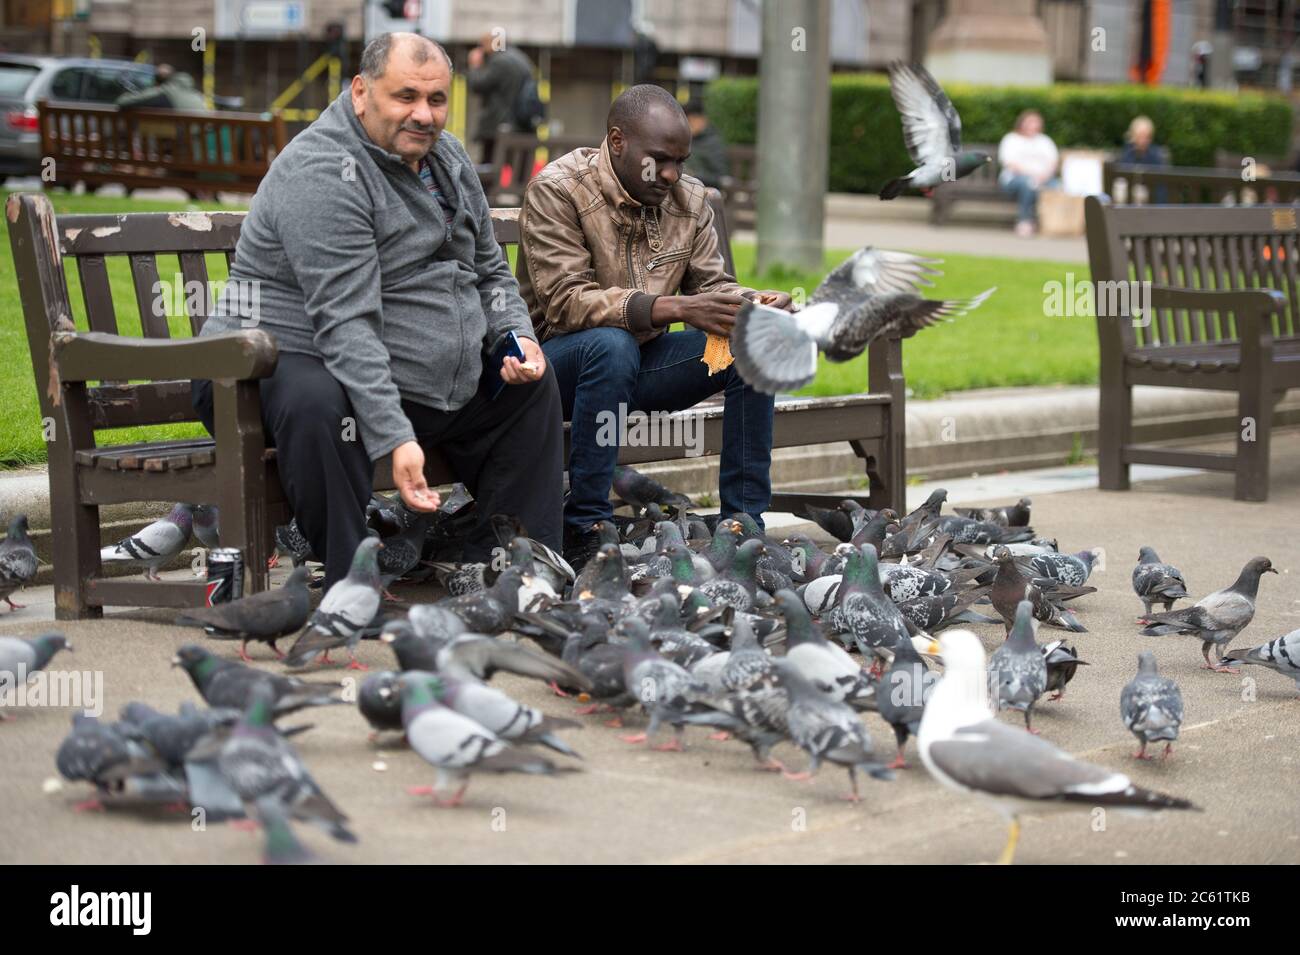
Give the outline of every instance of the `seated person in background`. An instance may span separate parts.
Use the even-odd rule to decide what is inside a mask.
[[[1126,143],[1119,159],[1121,164],[1169,165],[1169,157],[1167,149],[1154,143],[1154,124],[1148,117],[1140,115],[1133,119],[1126,134]]]
[[[1000,169],[998,181],[1000,188],[1017,199],[1018,209],[1015,230],[1018,236],[1032,236],[1037,230],[1037,203],[1038,193],[1053,182],[1059,161],[1058,150],[1052,140],[1043,133],[1043,119],[1036,110],[1026,110],[1017,118],[1014,129],[1003,137],[999,145],[998,158]]]
[[[326,567],[325,588],[347,575],[355,549],[367,533],[364,509],[370,497],[375,462],[391,454],[394,483],[408,509],[432,512],[440,502],[425,481],[423,444],[435,445],[476,499],[481,520],[465,543],[465,560],[487,560],[496,544],[488,519],[497,512],[518,516],[532,536],[555,548],[561,544],[563,437],[559,393],[506,259],[495,239],[489,206],[462,144],[445,131],[452,65],[440,45],[411,33],[383,34],[368,43],[350,86],[278,155],[255,195],[240,234],[230,280],[202,330],[204,336],[255,326],[270,333],[280,349],[276,371],[260,383],[263,425],[278,454],[279,479],[302,532]],[[508,386],[493,398],[482,357],[512,331],[519,336],[526,363],[507,357],[499,374]],[[209,432],[213,431],[213,388],[209,381],[195,381],[193,402]]]
[[[203,112],[208,110],[203,96],[196,88],[192,77],[187,73],[175,71],[170,64],[160,64],[155,68],[154,85],[137,91],[124,93],[114,102],[120,108],[153,108]]]
[[[701,101],[693,99],[684,108],[692,136],[690,157],[686,163],[684,171],[710,187],[720,188],[722,180],[729,174],[729,165],[725,140],[709,120]]]
[[[722,514],[746,512],[760,522],[769,502],[773,398],[750,389],[731,365],[713,376],[703,361],[707,335],[728,338],[738,309],[747,298],[788,309],[791,297],[781,292],[757,292],[737,284],[725,269],[703,183],[681,172],[691,150],[691,130],[680,104],[660,87],[646,84],[630,87],[610,106],[606,138],[600,147],[579,149],[550,163],[528,183],[520,216],[520,289],[560,387],[565,416],[571,421],[570,492],[564,515],[565,557],[578,568],[594,553],[600,541],[590,525],[613,515],[609,497],[619,446],[601,437],[599,412],[683,410],[720,391],[726,392],[719,490]],[[666,331],[676,321],[691,326],[684,331]]]

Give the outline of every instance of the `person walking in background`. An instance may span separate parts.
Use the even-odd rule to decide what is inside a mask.
[[[522,92],[533,80],[532,64],[528,57],[514,46],[505,44],[504,37],[489,33],[483,36],[478,46],[468,52],[467,86],[481,99],[474,138],[481,146],[480,162],[492,162],[497,137],[502,132],[518,131],[529,132],[534,130],[521,128],[517,114]]]
[[[1014,129],[1002,138],[997,152],[1000,169],[998,184],[1003,191],[1016,197],[1019,205],[1015,230],[1018,236],[1032,236],[1037,230],[1037,201],[1039,192],[1053,183],[1059,160],[1058,150],[1051,138],[1044,134],[1042,116],[1036,110],[1026,110],[1017,117]]]
[[[203,96],[196,88],[192,77],[188,73],[176,71],[170,64],[159,64],[155,70],[155,85],[140,90],[122,94],[114,103],[120,108],[154,108],[204,112],[208,110]]]
[[[729,165],[725,141],[719,131],[712,125],[701,100],[693,99],[684,107],[692,136],[691,154],[685,166],[685,172],[701,180],[707,187],[720,188],[723,179],[729,175]]]

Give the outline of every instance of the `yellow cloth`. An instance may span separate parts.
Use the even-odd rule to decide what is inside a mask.
[[[706,347],[701,360],[708,366],[710,376],[722,371],[732,364],[734,359],[729,347],[729,339],[709,333],[707,337]]]

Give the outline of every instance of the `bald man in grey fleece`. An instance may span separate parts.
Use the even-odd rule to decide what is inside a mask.
[[[476,499],[482,519],[466,543],[466,560],[486,560],[496,542],[487,519],[496,512],[520,517],[533,537],[559,548],[562,486],[562,413],[555,379],[537,342],[518,286],[495,238],[487,201],[463,146],[445,131],[452,65],[440,45],[413,34],[385,34],[368,44],[352,85],[277,157],[255,196],[241,232],[230,280],[202,333],[208,335],[255,325],[271,334],[281,351],[277,369],[260,386],[264,424],[276,448],[280,479],[300,528],[326,566],[326,586],[346,575],[354,550],[366,533],[364,509],[372,491],[373,464],[390,455],[395,484],[409,509],[431,512],[440,503],[425,481],[423,445],[435,445]],[[507,357],[499,373],[506,386],[495,398],[484,359],[512,332],[519,338],[525,361]],[[209,431],[213,431],[211,383],[194,382],[194,403]]]

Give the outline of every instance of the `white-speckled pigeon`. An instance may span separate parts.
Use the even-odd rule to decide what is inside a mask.
[[[1298,690],[1300,687],[1300,628],[1257,647],[1230,650],[1224,654],[1224,658],[1242,663],[1262,666],[1274,670],[1295,681]]]
[[[1144,614],[1151,614],[1154,602],[1163,602],[1166,611],[1171,610],[1176,600],[1190,596],[1182,572],[1172,565],[1162,562],[1152,547],[1144,546],[1140,548],[1138,562],[1133,571],[1132,577],[1133,589],[1144,605]]]

